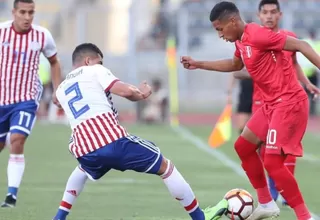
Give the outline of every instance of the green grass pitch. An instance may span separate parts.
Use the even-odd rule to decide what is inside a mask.
[[[129,172],[120,172],[112,171],[97,182],[89,182],[75,204],[68,220],[172,220],[190,219],[178,202],[171,198],[160,178],[154,176]],[[77,164],[68,151],[67,146],[71,130],[67,127],[59,125],[47,125],[37,124],[32,135],[28,141],[26,148],[26,169],[22,185],[19,192],[17,208],[13,209],[0,209],[0,220],[37,220],[52,219],[59,205],[67,179]],[[163,154],[172,160],[190,184],[194,191],[202,207],[214,204],[229,190],[233,188],[244,188],[253,194],[253,190],[246,178],[240,176],[211,154],[200,149],[196,145],[205,144],[211,128],[207,127],[188,127],[194,136],[186,137],[166,126],[149,126],[138,125],[127,127],[131,133],[153,141],[161,148]],[[299,183],[308,205],[313,212],[320,214],[320,204],[319,181],[320,172],[319,137],[308,133],[304,139],[306,159],[299,159],[296,172]],[[8,152],[6,149],[0,156],[0,196],[5,196],[7,187],[6,172]],[[233,141],[218,149],[239,167],[239,162],[233,148]],[[295,219],[291,210],[283,207],[280,219],[287,220]]]

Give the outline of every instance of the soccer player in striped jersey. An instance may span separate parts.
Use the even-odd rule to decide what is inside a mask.
[[[14,0],[12,13],[15,20],[0,23],[0,101],[0,151],[4,148],[8,133],[10,133],[10,156],[7,169],[8,183],[8,193],[4,202],[0,207],[14,207],[16,203],[18,189],[20,185],[24,171],[25,166],[24,151],[24,144],[33,127],[36,117],[36,113],[41,95],[42,91],[42,85],[38,76],[39,57],[41,52],[47,57],[51,65],[53,86],[55,90],[61,81],[61,76],[60,65],[57,59],[57,51],[55,43],[49,31],[43,27],[32,24],[35,11],[35,5],[33,0]]]
[[[159,148],[153,143],[133,135],[129,134],[123,126],[119,124],[117,117],[118,113],[114,107],[110,96],[113,94],[126,98],[131,101],[137,101],[147,99],[151,94],[151,87],[145,82],[141,84],[139,88],[129,84],[122,82],[116,77],[106,68],[102,66],[103,55],[99,48],[93,44],[88,43],[79,45],[74,51],[72,57],[74,70],[67,75],[65,80],[60,84],[57,90],[56,95],[60,104],[64,110],[72,128],[72,135],[69,145],[69,149],[79,163],[69,178],[66,187],[60,206],[53,220],[65,220],[72,206],[76,199],[80,194],[85,184],[88,179],[95,180],[99,179],[112,169],[121,171],[132,170],[138,172],[152,174],[160,176],[172,196],[179,201],[193,220],[212,220],[219,219],[225,212],[228,205],[225,199],[222,200],[214,207],[201,210],[193,191],[171,161],[165,158],[160,152]]]

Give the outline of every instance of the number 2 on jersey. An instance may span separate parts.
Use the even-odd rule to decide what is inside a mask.
[[[89,110],[90,110],[90,108],[87,104],[83,106],[83,107],[78,110],[75,109],[74,104],[84,98],[83,97],[83,96],[80,89],[78,82],[72,84],[69,88],[65,90],[65,95],[67,95],[74,91],[76,94],[76,96],[69,100],[68,103],[68,104],[73,115],[75,119],[76,119],[85,113]]]

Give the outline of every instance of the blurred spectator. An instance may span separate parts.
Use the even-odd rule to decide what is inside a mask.
[[[166,119],[168,107],[168,99],[167,92],[163,87],[162,89],[162,84],[160,80],[155,78],[152,82],[153,94],[147,99],[144,107],[142,111],[142,120],[147,123],[151,123],[164,122]]]
[[[145,36],[138,40],[138,49],[143,50],[155,50],[164,49],[166,44],[166,40],[169,34],[170,28],[170,14],[168,8],[167,10],[168,3],[167,5],[167,0],[160,0],[159,3],[157,11],[154,14],[153,20],[150,29]]]
[[[151,36],[155,42],[157,42],[160,47],[163,48],[164,48],[165,44],[165,41],[168,35],[169,31],[169,23],[166,17],[166,13],[161,11],[157,14],[156,19],[154,25],[151,32]]]

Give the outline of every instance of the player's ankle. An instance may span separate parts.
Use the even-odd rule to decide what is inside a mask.
[[[277,207],[277,205],[273,199],[269,200],[271,201],[264,203],[260,203],[259,201],[260,206],[263,208],[267,208],[268,209]]]
[[[258,200],[259,204],[267,204],[271,202],[273,202],[273,200],[270,193],[268,186],[264,186],[266,187],[256,189],[258,197]]]

